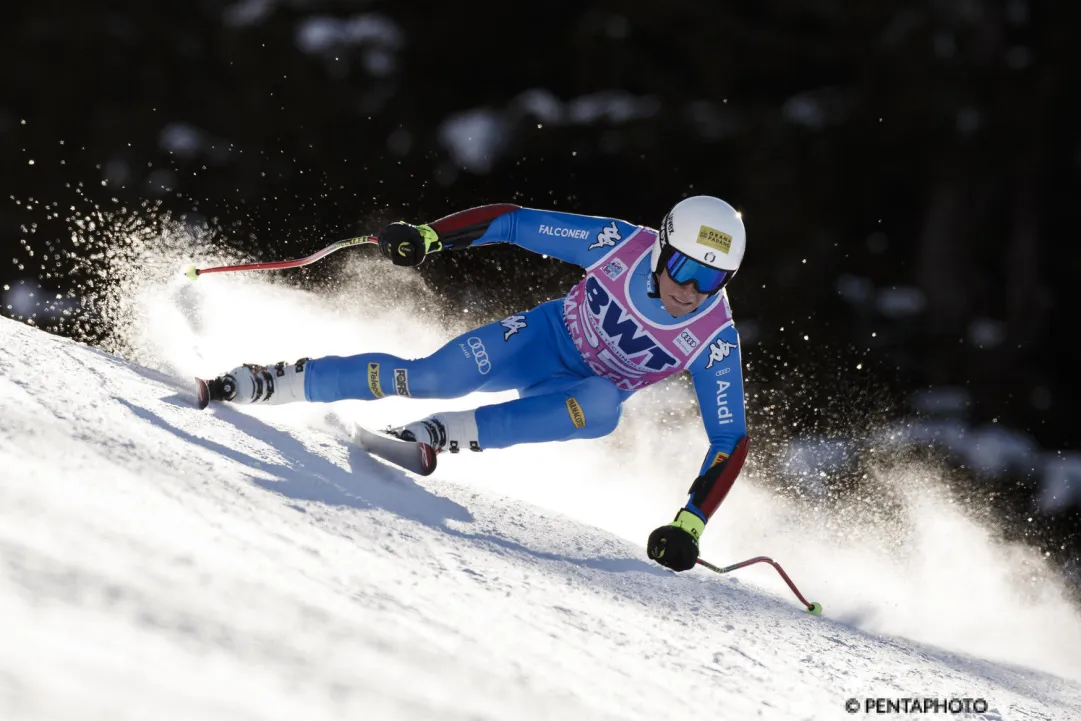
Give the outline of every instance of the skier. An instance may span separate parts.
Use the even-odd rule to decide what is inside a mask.
[[[601,437],[617,428],[623,402],[636,391],[683,370],[690,371],[711,446],[686,501],[672,522],[653,531],[646,546],[649,557],[676,571],[691,569],[697,561],[699,536],[738,476],[748,450],[739,344],[725,288],[738,269],[745,251],[745,230],[740,214],[722,199],[700,195],[678,202],[664,218],[658,231],[619,220],[496,204],[466,210],[427,224],[391,223],[379,236],[379,250],[397,266],[417,266],[430,254],[505,241],[583,267],[586,276],[564,297],[465,333],[424,359],[408,360],[382,353],[308,359],[270,366],[244,365],[208,383],[211,400],[272,405],[296,401],[331,402],[346,399],[374,400],[389,395],[423,398],[455,398],[477,391],[518,390],[519,399],[466,411],[438,413],[388,432],[401,439],[429,444],[436,452],[503,448],[518,444]]]

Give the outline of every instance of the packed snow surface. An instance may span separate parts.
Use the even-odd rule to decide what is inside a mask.
[[[900,469],[897,484],[911,483],[904,542],[889,543],[867,528],[835,529],[824,516],[784,504],[756,487],[751,467],[707,529],[702,555],[721,566],[759,554],[774,556],[826,614],[808,616],[768,566],[756,566],[722,577],[702,569],[676,575],[646,560],[642,545],[651,528],[671,520],[706,448],[696,425],[661,428],[663,409],[689,403],[676,387],[643,394],[628,405],[625,425],[612,438],[442,457],[435,476],[418,479],[366,456],[347,441],[351,422],[381,427],[443,408],[469,408],[491,400],[349,402],[243,411],[221,406],[197,412],[182,377],[212,374],[239,364],[375,349],[424,355],[453,334],[444,328],[422,325],[405,300],[329,299],[249,280],[209,278],[134,291],[128,360],[0,318],[0,720],[463,719],[847,719],[846,698],[986,698],[985,719],[1081,719],[1081,625],[1061,582],[1041,572],[1038,552],[1006,544]]]

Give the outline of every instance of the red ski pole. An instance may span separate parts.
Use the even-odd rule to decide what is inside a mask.
[[[714,565],[702,559],[697,559],[697,563],[719,574],[724,574],[757,563],[764,562],[773,566],[807,610],[812,615],[819,616],[822,612],[822,606],[817,602],[808,602],[795,585],[780,565],[768,557],[760,556],[722,568]]]
[[[361,236],[337,241],[329,246],[309,256],[292,260],[213,267],[200,269],[192,265],[186,270],[185,275],[193,281],[201,274],[224,272],[286,269],[305,266],[315,262],[334,252],[350,246],[378,243],[377,236]]]

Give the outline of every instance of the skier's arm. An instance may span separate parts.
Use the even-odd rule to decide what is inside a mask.
[[[427,254],[444,250],[453,250],[502,242],[510,243],[539,254],[547,255],[587,268],[639,227],[609,218],[530,209],[511,204],[495,204],[468,209],[415,228],[420,233],[410,251],[410,262],[400,262],[404,265],[416,265]],[[380,235],[381,239],[389,233],[405,235],[405,229],[395,223]],[[383,251],[393,259],[396,255],[388,249]]]
[[[733,326],[728,325],[711,338],[690,367],[704,424],[711,444],[699,475],[691,485],[687,502],[677,513],[672,523],[654,530],[646,546],[648,555],[659,563],[677,571],[692,569],[698,559],[698,542],[708,521],[726,497],[741,469],[747,453],[745,411],[738,334]]]
[[[685,509],[697,515],[703,523],[707,522],[725,498],[741,469],[747,452],[747,425],[738,332],[732,324],[717,333],[690,367],[701,413],[710,445],[699,474],[691,488]]]

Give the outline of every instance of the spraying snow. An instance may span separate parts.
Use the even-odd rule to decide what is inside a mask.
[[[376,717],[504,718],[599,717],[648,718],[690,698],[742,718],[764,712],[771,718],[837,718],[845,697],[955,695],[986,697],[1002,719],[1012,711],[1058,717],[1081,713],[1081,685],[979,659],[1015,664],[1081,680],[1081,622],[1062,585],[1029,548],[1005,544],[947,500],[931,470],[917,467],[885,468],[881,479],[904,498],[904,517],[888,527],[773,497],[759,488],[751,466],[706,531],[702,556],[722,565],[760,553],[775,557],[826,613],[823,619],[808,618],[769,569],[752,567],[724,580],[700,570],[677,576],[646,562],[641,546],[650,530],[674,515],[701,460],[706,439],[695,421],[676,420],[692,398],[673,384],[649,389],[629,401],[622,426],[611,438],[448,456],[435,476],[418,484],[349,450],[341,427],[354,420],[378,429],[438,410],[473,407],[512,396],[480,395],[445,402],[404,399],[194,413],[154,374],[3,320],[0,348],[0,461],[3,465],[0,598],[7,652],[0,652],[0,707],[23,711],[8,718],[46,718],[87,694],[102,717],[184,717],[330,718],[358,708]],[[118,348],[131,361],[179,376],[212,375],[241,364],[375,350],[421,356],[480,320],[448,311],[443,323],[428,321],[441,303],[409,272],[360,252],[336,290],[318,295],[284,286],[268,275],[207,276],[193,283],[179,275],[189,258],[178,241],[150,268],[122,257],[110,262],[110,289],[97,297]],[[84,680],[50,677],[54,666]]]
[[[831,615],[865,630],[895,634],[944,647],[1076,676],[1081,674],[1081,617],[1067,599],[1066,587],[1046,569],[1038,553],[1015,544],[1002,544],[950,500],[936,482],[940,469],[911,466],[882,468],[878,483],[888,485],[904,499],[904,518],[886,530],[854,513],[842,519],[783,501],[755,488],[753,471],[740,481],[703,539],[703,556],[727,563],[760,554],[772,555],[787,566]],[[359,250],[335,292],[319,296],[283,286],[270,274],[205,277],[192,284],[173,271],[126,290],[138,314],[124,335],[140,362],[184,375],[215,375],[242,362],[262,363],[381,350],[407,357],[423,357],[480,320],[447,308],[440,323],[426,321],[442,303],[411,270],[393,267],[370,248]],[[628,403],[622,427],[610,438],[463,455],[445,459],[442,474],[563,513],[641,544],[651,530],[674,514],[697,470],[706,442],[697,420],[663,422],[670,410],[682,413],[694,404],[691,394],[671,383],[641,392]],[[512,398],[514,394],[481,394],[448,401],[389,398],[376,403],[357,402],[260,411],[280,418],[302,416],[316,425],[329,413],[376,428],[404,423],[435,411],[469,408]],[[741,577],[781,592],[784,585],[769,570],[756,568]],[[273,333],[258,318],[273,324]]]

